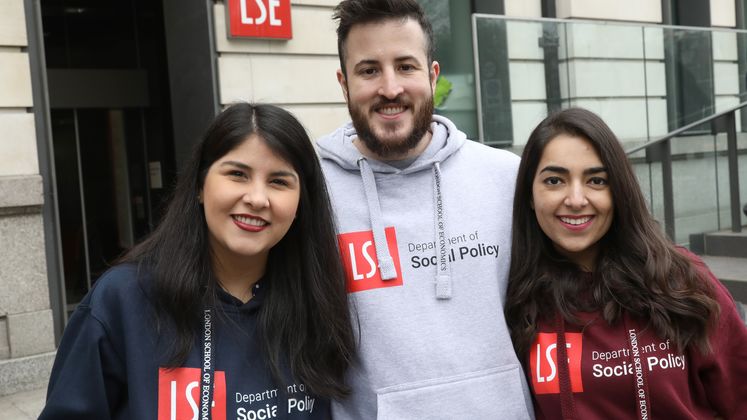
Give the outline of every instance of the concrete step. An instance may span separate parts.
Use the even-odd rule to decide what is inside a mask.
[[[692,250],[700,254],[715,256],[743,258],[747,258],[747,228],[743,228],[741,233],[736,233],[729,231],[724,231],[694,235],[690,236]]]
[[[740,258],[717,256],[702,255],[700,256],[709,268],[714,274],[728,289],[734,298],[737,304],[737,309],[742,319],[747,324],[747,287],[747,258]]]
[[[729,290],[734,298],[740,302],[747,303],[747,258],[740,258],[706,255],[700,256],[714,274]]]
[[[739,313],[741,318],[745,321],[745,324],[747,324],[747,306],[741,302],[737,302],[737,309]]]

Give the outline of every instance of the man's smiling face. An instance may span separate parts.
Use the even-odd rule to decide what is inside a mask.
[[[407,157],[407,153],[418,146],[428,133],[433,113],[433,97],[435,82],[439,72],[438,62],[428,62],[425,35],[417,21],[409,19],[404,20],[393,19],[383,21],[356,25],[350,31],[345,44],[345,64],[346,74],[338,70],[338,79],[343,89],[353,123],[359,138],[368,150],[380,158],[393,160]]]

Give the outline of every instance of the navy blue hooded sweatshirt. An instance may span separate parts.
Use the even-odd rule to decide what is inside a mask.
[[[39,419],[188,419],[199,418],[200,397],[199,392],[203,353],[200,333],[186,361],[181,367],[170,369],[164,368],[174,336],[169,328],[162,325],[160,337],[156,327],[155,309],[149,296],[147,276],[138,279],[137,266],[121,265],[111,269],[98,280],[71,317],[60,344],[48,387],[47,403]],[[291,381],[280,386],[276,384],[262,354],[260,337],[257,332],[257,320],[262,302],[262,289],[257,287],[254,299],[245,304],[221,290],[219,294],[220,307],[212,312],[212,362],[215,369],[212,416],[214,420],[324,419],[329,418],[329,401],[309,394],[302,383]],[[201,312],[202,308],[183,308]]]

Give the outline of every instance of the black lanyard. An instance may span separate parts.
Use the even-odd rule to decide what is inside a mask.
[[[200,420],[212,420],[212,406],[214,383],[214,375],[215,361],[213,343],[213,332],[212,315],[210,309],[204,309],[204,317],[202,333],[202,366],[201,370],[200,403],[200,412],[199,416]]]

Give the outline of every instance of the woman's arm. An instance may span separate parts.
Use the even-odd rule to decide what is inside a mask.
[[[104,325],[91,314],[90,306],[82,305],[77,308],[65,330],[53,367],[48,387],[46,405],[39,418],[44,420],[51,419],[110,419],[126,400],[127,385],[124,364],[108,338]]]
[[[712,283],[715,297],[719,304],[720,310],[718,321],[710,335],[711,353],[706,356],[699,356],[708,361],[698,368],[698,376],[708,400],[719,415],[726,419],[739,418],[747,413],[747,355],[747,328],[738,313],[733,299],[726,288],[707,268],[698,258],[696,265],[705,272]]]

